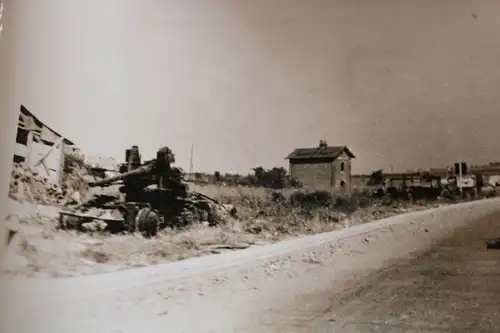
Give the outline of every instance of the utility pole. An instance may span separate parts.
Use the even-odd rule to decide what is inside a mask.
[[[194,144],[192,144],[191,148],[190,159],[190,163],[189,174],[190,180],[193,180],[193,160],[194,148]]]
[[[462,201],[464,197],[463,194],[463,189],[462,185],[463,173],[462,167],[463,163],[461,162],[459,162],[459,179],[457,181],[458,185],[459,183],[460,195]]]

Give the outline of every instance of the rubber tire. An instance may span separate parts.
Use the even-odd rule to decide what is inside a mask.
[[[139,210],[136,217],[136,230],[140,232],[144,237],[148,238],[156,236],[158,232],[160,220],[158,214],[154,211],[147,207]]]

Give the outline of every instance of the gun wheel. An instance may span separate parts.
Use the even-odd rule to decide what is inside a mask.
[[[148,238],[151,237],[156,236],[159,228],[159,224],[160,220],[158,214],[154,211],[149,208],[143,208],[139,210],[136,219],[136,230],[140,232],[143,236]]]

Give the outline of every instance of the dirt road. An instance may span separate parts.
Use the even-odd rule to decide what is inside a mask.
[[[458,230],[435,245],[431,249],[407,259],[394,261],[390,266],[369,275],[344,292],[303,297],[298,299],[300,305],[293,308],[285,309],[271,321],[285,323],[276,325],[272,332],[347,332],[357,333],[380,332],[406,332],[410,333],[439,332],[500,332],[500,251],[486,250],[485,241],[496,235],[500,236],[500,213],[493,213],[473,221],[467,226]],[[317,308],[317,314],[309,312],[303,323],[297,321],[308,309]],[[287,326],[285,318],[292,318],[293,324]]]
[[[21,280],[4,278],[0,280],[0,330],[13,333],[48,332],[98,333],[121,332],[218,332],[271,333],[292,332],[500,332],[499,305],[496,297],[500,292],[498,283],[500,252],[485,249],[485,240],[500,233],[500,199],[494,199],[409,214],[337,231],[234,252],[116,273],[74,278]]]

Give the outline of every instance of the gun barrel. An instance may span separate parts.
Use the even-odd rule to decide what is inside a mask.
[[[128,172],[122,173],[118,175],[106,178],[99,181],[89,183],[89,186],[92,187],[105,186],[110,185],[115,182],[121,180],[138,175],[146,174],[152,171],[152,166],[150,165],[146,165],[144,166],[143,166]]]

